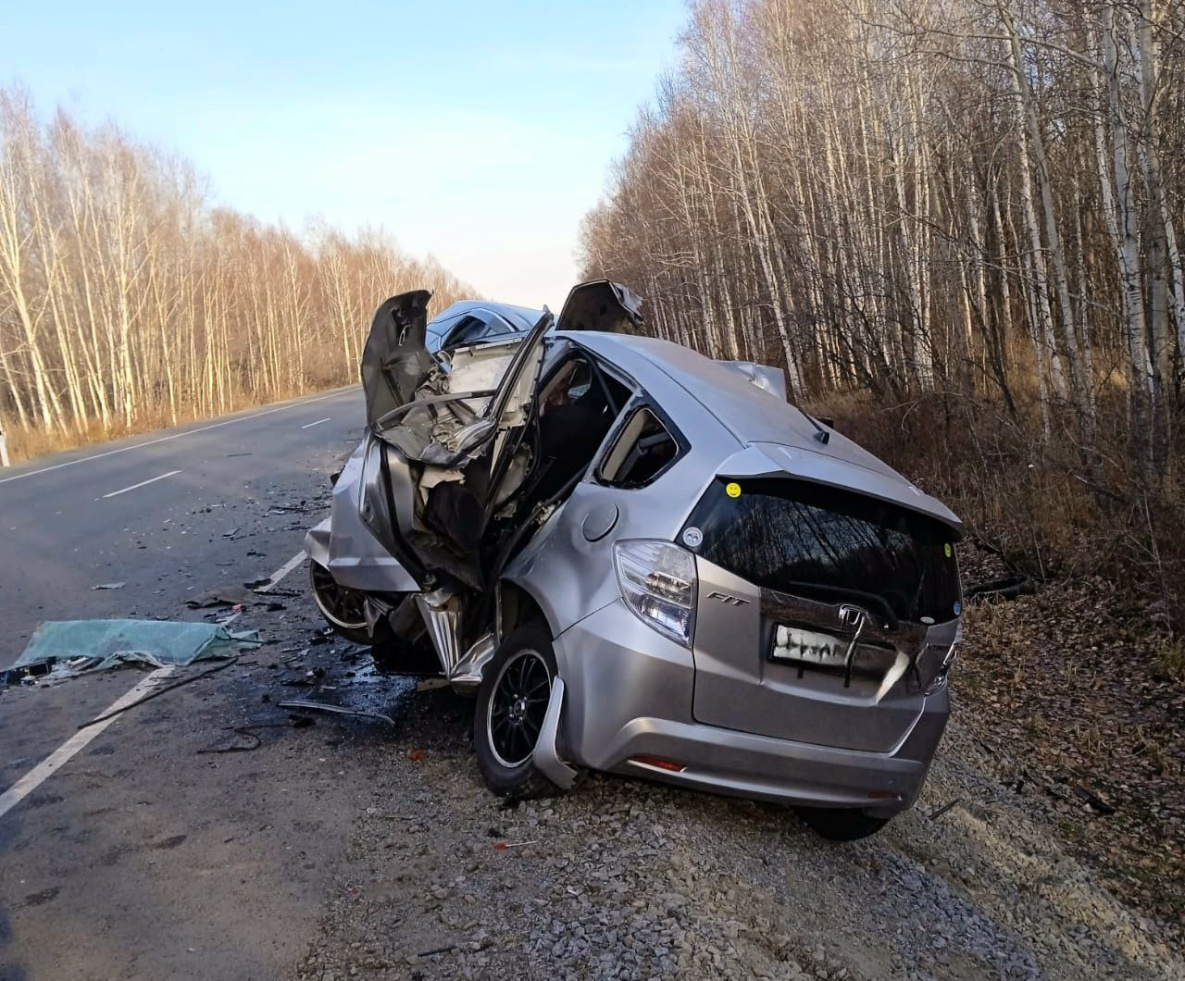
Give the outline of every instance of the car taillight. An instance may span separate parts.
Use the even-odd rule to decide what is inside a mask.
[[[635,540],[619,542],[614,545],[615,567],[623,598],[632,612],[654,629],[683,646],[691,647],[698,581],[694,556],[680,547],[669,542]]]

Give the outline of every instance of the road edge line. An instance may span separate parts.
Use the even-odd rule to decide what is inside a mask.
[[[0,796],[0,818],[17,805],[53,774],[85,747],[116,719],[116,715],[83,729],[79,730],[48,757],[18,780]],[[157,683],[172,674],[177,669],[172,665],[167,665],[153,671],[102,712],[100,716],[115,712],[135,701],[156,687]]]
[[[109,499],[140,488],[178,474],[185,472],[181,469],[177,469],[158,476],[101,496],[101,500]]]
[[[115,713],[135,702],[155,688],[157,683],[175,672],[176,665],[167,665],[153,671],[95,717],[110,716],[75,733],[48,757],[18,780],[0,795],[0,818],[22,801],[47,779],[84,748],[118,717]],[[255,591],[265,593],[273,589],[308,557],[306,551],[302,549],[271,575],[268,582]],[[239,617],[241,613],[235,613],[218,625],[225,626]]]
[[[161,437],[50,466],[6,477],[0,477],[0,485],[10,482],[50,472],[169,441],[201,433],[295,408],[343,395],[352,391],[359,386],[351,386],[327,394],[294,402],[290,402],[245,415],[237,415],[232,418]]]

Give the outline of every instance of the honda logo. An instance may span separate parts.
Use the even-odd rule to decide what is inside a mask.
[[[842,605],[839,610],[839,616],[842,624],[851,629],[858,631],[863,625],[866,618],[866,614],[861,608],[849,605]]]

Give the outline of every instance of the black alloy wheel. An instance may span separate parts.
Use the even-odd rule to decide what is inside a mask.
[[[486,666],[475,709],[474,726],[474,746],[480,771],[488,788],[498,796],[513,799],[526,799],[543,795],[555,788],[534,763],[533,755],[545,722],[556,668],[550,633],[545,624],[532,623],[515,630],[504,639],[491,662]]]
[[[551,674],[541,654],[529,648],[522,648],[502,664],[487,711],[487,722],[490,745],[497,763],[509,769],[520,766],[530,759],[542,727],[550,695]]]

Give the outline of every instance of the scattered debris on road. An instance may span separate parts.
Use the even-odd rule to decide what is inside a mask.
[[[380,720],[395,728],[397,723],[390,716],[380,713],[366,710],[349,708],[332,704],[315,702],[304,700],[290,700],[277,703],[279,708],[296,709],[315,711],[320,711],[347,716]]]
[[[231,606],[246,605],[260,601],[249,587],[232,584],[211,589],[186,600],[186,606],[191,609],[204,609]]]
[[[109,583],[102,583],[91,587],[92,591],[101,591],[122,589],[127,584],[124,582],[113,582]]]
[[[196,675],[192,675],[174,683],[155,688],[143,697],[135,701],[83,723],[76,727],[81,730],[122,714],[136,707],[167,693],[222,671],[238,661],[239,655],[235,655],[229,659]]]

